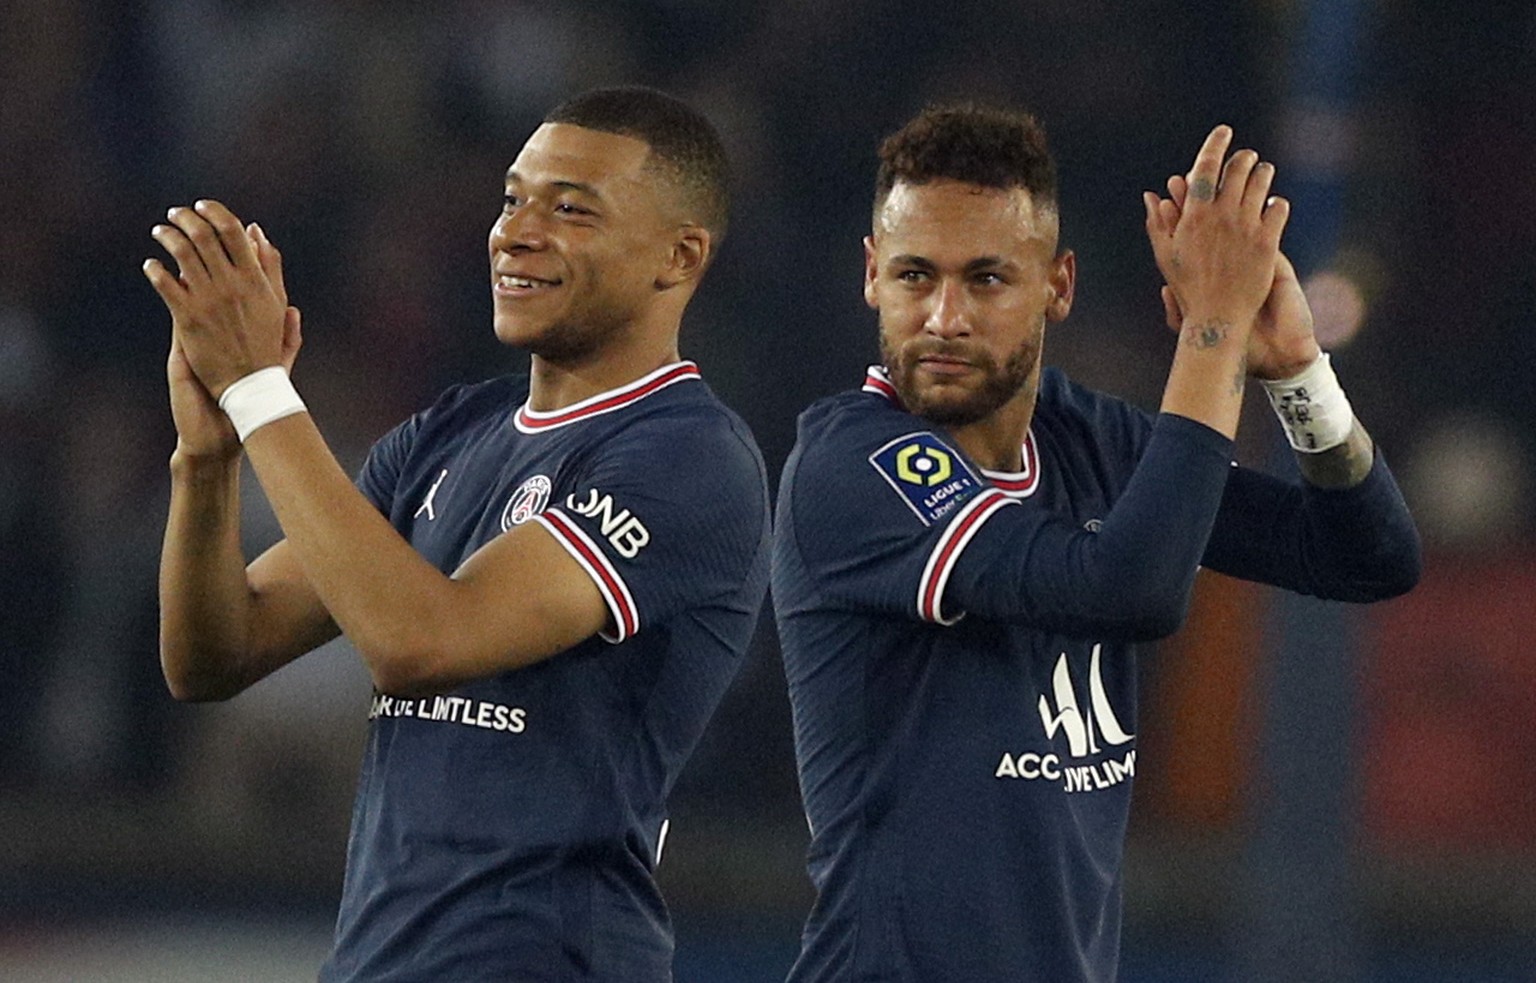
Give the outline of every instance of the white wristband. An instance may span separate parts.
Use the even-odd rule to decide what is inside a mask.
[[[286,370],[280,366],[270,366],[256,371],[239,379],[227,387],[218,400],[219,407],[227,414],[242,444],[252,432],[269,423],[287,416],[306,411],[306,406],[291,383]]]
[[[1292,377],[1280,380],[1259,380],[1266,392],[1292,448],[1300,453],[1318,453],[1343,444],[1353,426],[1353,411],[1331,367],[1329,354],[1323,353],[1303,371]]]

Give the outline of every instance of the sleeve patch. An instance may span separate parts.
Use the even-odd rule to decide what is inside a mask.
[[[927,527],[945,518],[985,487],[959,453],[949,447],[931,432],[915,432],[890,441],[868,457],[871,465]]]

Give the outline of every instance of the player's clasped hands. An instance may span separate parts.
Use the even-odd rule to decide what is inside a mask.
[[[281,364],[290,368],[298,346],[298,311],[288,307],[282,276],[281,256],[258,225],[246,226],[220,202],[204,199],[194,205],[169,208],[166,222],[155,226],[150,234],[163,247],[177,266],[175,275],[157,258],[143,263],[144,273],[171,312],[173,329],[172,382],[174,390],[177,353],[215,401],[228,385],[258,369]]]
[[[1151,192],[1144,194],[1147,230],[1158,265],[1172,294],[1170,308],[1182,311],[1185,323],[1216,324],[1246,336],[1273,285],[1282,232],[1289,215],[1289,203],[1270,194],[1275,167],[1247,148],[1228,155],[1233,136],[1231,128],[1221,124],[1207,136],[1189,173],[1183,202],[1160,198]]]

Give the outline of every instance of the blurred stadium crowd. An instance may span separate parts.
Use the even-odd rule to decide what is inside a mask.
[[[167,317],[138,270],[165,207],[210,195],[263,226],[282,249],[307,340],[294,377],[345,467],[356,467],[372,440],[452,382],[525,368],[491,336],[484,236],[500,204],[501,174],[546,107],[587,86],[633,81],[661,86],[699,104],[724,132],[737,172],[730,240],[684,324],[684,353],[752,426],[775,475],[792,442],[794,415],[814,398],[854,384],[875,353],[873,320],[858,291],[876,141],[926,101],[967,98],[1027,105],[1044,119],[1061,166],[1064,241],[1080,255],[1074,316],[1049,336],[1046,357],[1079,379],[1154,406],[1168,350],[1137,194],[1182,167],[1208,126],[1223,120],[1285,167],[1300,144],[1279,109],[1293,66],[1288,42],[1305,5],[1269,2],[1056,0],[940,8],[913,0],[786,0],[782,2],[405,0],[9,0],[0,14],[0,846],[0,917],[24,925],[134,905],[310,905],[327,917],[337,890],[368,680],[342,642],[221,707],[180,707],[165,694],[155,654],[155,575],[173,436],[162,390]],[[1432,929],[1535,944],[1536,834],[1536,648],[1527,625],[1536,576],[1530,521],[1536,418],[1536,5],[1493,0],[1467,8],[1419,2],[1370,5],[1351,120],[1341,248],[1319,270],[1319,311],[1338,319],[1340,376],[1408,489],[1427,544],[1426,581],[1412,596],[1362,614],[1359,718],[1337,723],[1358,763],[1359,857],[1395,931]],[[1191,628],[1150,659],[1129,923],[1197,926],[1222,917],[1189,870],[1234,863],[1254,802],[1245,778],[1262,701],[1251,684],[1268,594],[1206,583]],[[681,910],[793,924],[808,902],[787,709],[772,633],[765,623],[754,655],[679,788],[669,889]],[[252,483],[245,505],[252,552],[280,535]],[[1248,453],[1265,455],[1273,426],[1259,413],[1244,425]]]

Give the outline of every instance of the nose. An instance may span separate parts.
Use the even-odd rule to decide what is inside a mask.
[[[516,252],[542,250],[547,244],[547,230],[541,218],[536,214],[534,209],[525,206],[504,211],[493,225],[490,235],[490,244],[494,251]]]
[[[924,332],[942,338],[966,337],[971,333],[968,306],[963,284],[952,280],[941,280],[929,296],[929,306],[924,324]]]

